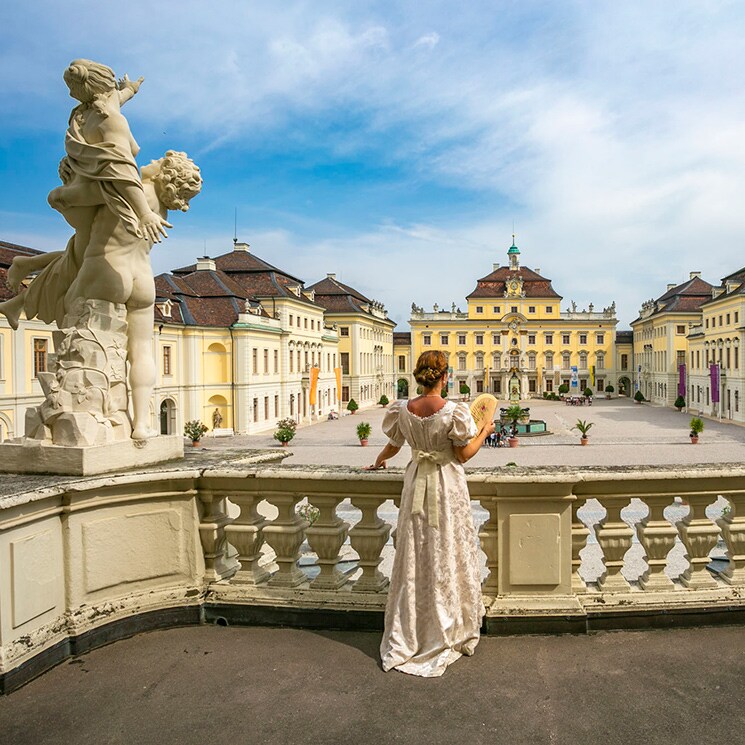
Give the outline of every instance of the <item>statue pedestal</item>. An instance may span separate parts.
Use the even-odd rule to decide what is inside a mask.
[[[42,473],[62,475],[88,476],[136,468],[181,459],[184,455],[183,437],[179,435],[162,435],[141,441],[128,440],[86,447],[53,445],[47,442],[25,438],[0,443],[0,473]]]

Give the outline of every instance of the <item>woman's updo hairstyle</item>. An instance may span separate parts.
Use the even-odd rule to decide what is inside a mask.
[[[448,363],[446,355],[441,351],[429,351],[421,354],[418,359],[414,371],[414,375],[416,382],[425,388],[431,388],[448,372]]]
[[[112,69],[102,64],[86,59],[77,59],[72,61],[64,72],[63,77],[70,91],[71,96],[84,104],[94,104],[98,96],[109,93],[117,87],[116,77]]]

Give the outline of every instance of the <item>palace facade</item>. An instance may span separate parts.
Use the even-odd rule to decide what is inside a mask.
[[[551,280],[541,275],[539,270],[520,265],[520,251],[513,241],[507,252],[508,264],[494,264],[491,272],[477,280],[475,289],[467,296],[465,312],[454,306],[441,310],[436,304],[431,313],[413,304],[410,321],[411,331],[410,338],[397,333],[394,351],[399,389],[402,393],[416,386],[411,371],[419,354],[429,349],[442,349],[450,358],[452,393],[458,394],[464,384],[472,394],[489,392],[504,400],[512,394],[525,399],[558,390],[560,385],[576,383],[575,389],[581,391],[588,388],[602,393],[610,383],[618,390],[619,367],[616,349],[616,327],[615,302],[597,312],[592,304],[586,309],[579,310],[574,303],[561,311],[562,296],[553,288]]]
[[[348,286],[328,287],[332,275],[313,286],[307,287],[304,281],[256,256],[245,243],[235,242],[232,250],[215,258],[201,257],[195,263],[155,277],[154,352],[157,363],[156,389],[151,403],[152,427],[164,434],[183,432],[184,422],[198,418],[216,434],[272,432],[278,419],[288,417],[308,424],[344,407],[351,396],[362,408],[376,404],[382,394],[395,398],[392,331],[394,326],[383,306]],[[37,320],[21,319],[18,332],[11,331],[4,316],[0,316],[0,438],[23,435],[25,409],[40,404],[43,398],[36,374],[47,369],[48,356],[53,353],[53,328]],[[15,256],[41,253],[31,248],[0,242],[0,300],[13,296],[4,283],[7,269]]]

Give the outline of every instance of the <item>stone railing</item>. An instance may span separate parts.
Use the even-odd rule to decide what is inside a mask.
[[[403,471],[375,472],[338,468],[251,467],[240,470],[223,466],[80,480],[15,480],[16,493],[0,497],[0,682],[7,691],[70,654],[140,629],[184,623],[276,623],[318,627],[381,628],[395,535]],[[745,466],[734,465],[677,468],[505,469],[472,471],[468,478],[482,553],[487,632],[586,629],[739,619],[745,609],[740,597],[745,580]],[[318,513],[311,526],[302,513],[307,503]]]

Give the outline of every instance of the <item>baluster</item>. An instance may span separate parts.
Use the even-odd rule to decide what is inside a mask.
[[[377,513],[381,502],[381,497],[351,497],[352,504],[362,512],[362,517],[349,532],[351,545],[360,557],[358,564],[362,571],[361,575],[352,586],[352,590],[358,592],[380,592],[388,586],[388,579],[379,571],[378,567],[382,561],[381,553],[387,542],[391,529],[390,525],[380,518]]]
[[[499,593],[499,581],[498,570],[499,560],[498,504],[496,499],[482,498],[480,501],[481,505],[489,514],[488,518],[482,525],[478,534],[481,548],[486,555],[486,566],[489,572],[482,585],[482,593],[489,596],[497,597]]]
[[[730,564],[726,572],[721,575],[723,580],[731,585],[745,585],[745,492],[739,492],[726,495],[732,506],[731,513],[719,519],[717,523],[721,529],[727,548]]]
[[[648,496],[643,498],[649,509],[649,514],[638,522],[636,528],[638,538],[645,551],[645,558],[649,566],[648,570],[639,580],[640,587],[646,591],[666,591],[675,590],[676,586],[665,573],[668,555],[674,546],[678,531],[664,516],[664,511],[671,501],[669,496]]]
[[[706,508],[713,500],[712,496],[708,494],[686,495],[685,500],[689,506],[689,513],[676,524],[682,541],[685,547],[690,564],[689,569],[680,578],[682,583],[687,587],[694,590],[715,588],[719,585],[706,568],[710,561],[709,553],[716,546],[719,536],[719,527],[705,515]]]
[[[240,565],[226,538],[225,528],[232,520],[226,513],[225,494],[209,489],[199,489],[199,498],[204,508],[204,513],[199,524],[199,533],[204,555],[205,567],[205,579],[210,582],[227,578],[235,574]]]
[[[240,507],[240,514],[232,523],[226,526],[225,530],[228,540],[238,550],[238,557],[241,567],[232,580],[233,583],[256,585],[265,581],[271,576],[264,568],[259,566],[259,561],[261,557],[261,548],[264,542],[264,528],[268,522],[258,511],[258,504],[263,500],[263,496],[253,493],[239,492],[231,495],[230,500]]]
[[[349,529],[349,525],[336,515],[336,508],[345,497],[337,495],[314,495],[308,499],[319,511],[319,516],[313,524],[306,529],[306,536],[311,549],[318,555],[317,564],[320,568],[320,573],[311,583],[312,587],[320,589],[337,589],[347,583],[347,575],[338,570],[337,565],[340,559],[340,550],[346,539]]]
[[[590,534],[590,530],[578,517],[578,510],[588,501],[582,497],[576,497],[572,505],[572,574],[571,585],[573,594],[583,594],[587,592],[587,586],[579,571],[582,561],[580,557],[580,552],[584,549],[587,544],[587,540]]]
[[[274,493],[266,498],[270,503],[277,507],[279,513],[277,518],[264,527],[264,536],[266,541],[275,552],[278,571],[274,573],[269,581],[269,585],[283,587],[295,587],[305,582],[306,578],[303,572],[298,568],[299,550],[303,542],[305,530],[308,523],[295,513],[295,506],[304,496],[300,494],[284,493]]]
[[[627,503],[619,499],[608,499],[604,505],[607,514],[596,524],[596,536],[603,553],[603,563],[606,570],[598,581],[600,591],[613,593],[618,592],[629,592],[631,588],[628,582],[621,573],[624,563],[624,557],[631,546],[634,532],[621,518],[620,513]]]

